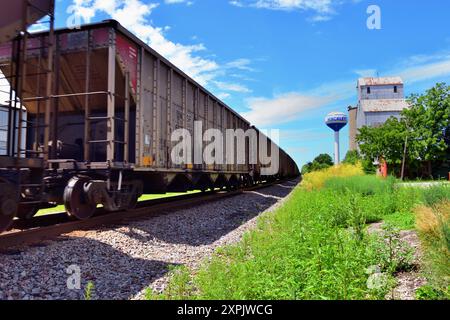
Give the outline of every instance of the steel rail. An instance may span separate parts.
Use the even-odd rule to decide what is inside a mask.
[[[171,211],[189,208],[205,203],[212,202],[268,187],[288,181],[295,181],[295,179],[286,179],[254,186],[233,191],[223,192],[218,192],[198,193],[140,202],[135,209],[108,213],[102,209],[98,209],[94,217],[83,221],[73,221],[64,213],[39,217],[34,218],[28,221],[23,221],[17,220],[13,227],[13,231],[0,234],[0,252],[8,249],[24,247],[45,241],[54,239],[62,235],[69,234],[76,231],[85,231],[92,230],[96,228],[111,226],[144,218],[169,213]]]

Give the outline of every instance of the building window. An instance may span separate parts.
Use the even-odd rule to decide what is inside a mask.
[[[398,93],[398,87],[396,86],[394,86],[394,93]]]
[[[367,94],[371,94],[371,88],[369,87],[367,87]]]

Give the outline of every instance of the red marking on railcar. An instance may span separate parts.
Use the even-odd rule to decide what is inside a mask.
[[[129,73],[133,91],[135,94],[137,91],[138,69],[138,49],[137,45],[132,42],[122,35],[118,34],[116,38],[117,53],[121,59],[124,66]]]

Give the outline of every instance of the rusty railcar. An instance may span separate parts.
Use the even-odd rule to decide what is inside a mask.
[[[44,160],[35,154],[29,158],[25,146],[28,120],[26,110],[22,104],[24,83],[27,76],[28,63],[27,58],[28,39],[29,35],[27,31],[28,27],[44,16],[48,16],[49,36],[53,35],[54,27],[54,0],[22,0],[13,2],[4,0],[0,0],[0,44],[10,41],[6,46],[6,51],[2,53],[9,55],[0,66],[9,68],[9,74],[0,73],[0,93],[9,97],[9,101],[1,101],[6,104],[0,108],[0,232],[6,229],[12,222],[15,216],[23,217],[29,209],[41,205],[43,198],[43,179],[46,165]],[[43,79],[50,80],[52,72],[48,67],[38,69]],[[51,56],[51,45],[42,42],[42,50],[47,50],[47,55]],[[49,66],[52,60],[47,60]],[[48,134],[49,126],[45,130]]]
[[[30,35],[24,60],[28,67],[23,83],[23,103],[27,110],[25,158],[37,160],[45,171],[41,204],[25,207],[23,216],[30,217],[43,205],[64,203],[69,214],[81,219],[89,218],[100,203],[109,211],[132,208],[143,193],[163,193],[173,191],[203,190],[215,188],[235,188],[260,181],[298,175],[298,169],[292,159],[280,148],[280,170],[268,177],[261,174],[261,164],[250,164],[246,142],[246,164],[194,164],[194,153],[186,164],[175,164],[170,154],[175,144],[170,137],[174,130],[184,128],[195,138],[196,122],[202,123],[201,135],[208,129],[241,129],[246,132],[252,126],[237,113],[114,20],[83,26],[76,30],[64,29],[55,31],[54,35],[47,32]],[[0,45],[0,69],[7,77],[13,74],[10,63],[16,53],[11,43]],[[51,63],[53,67],[52,81],[45,81],[40,70]],[[51,50],[42,44],[53,41]]]

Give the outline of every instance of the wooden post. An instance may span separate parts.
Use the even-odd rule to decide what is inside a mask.
[[[408,132],[406,136],[404,150],[402,163],[401,176],[401,180],[403,181],[405,177],[405,173],[406,159],[408,143],[408,137],[409,139]]]

